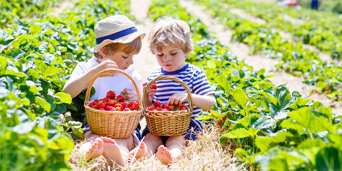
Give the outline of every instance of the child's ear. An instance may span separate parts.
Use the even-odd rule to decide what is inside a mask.
[[[103,58],[107,58],[108,55],[107,54],[105,50],[105,47],[103,47],[100,49],[100,53]]]
[[[190,51],[185,54],[185,58],[186,58],[190,55]]]

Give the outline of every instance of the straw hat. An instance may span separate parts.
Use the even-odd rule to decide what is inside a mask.
[[[97,45],[92,49],[90,50],[93,52],[97,52],[103,47],[111,43],[127,43],[131,42],[135,39],[140,36],[141,38],[145,37],[146,33],[139,33],[136,28],[134,23],[127,18],[126,16],[122,15],[116,15],[104,19],[100,21],[96,24],[94,29],[95,31],[95,36]]]

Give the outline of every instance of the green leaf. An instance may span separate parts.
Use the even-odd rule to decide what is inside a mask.
[[[342,151],[340,151],[337,149],[333,147],[325,147],[320,150],[316,156],[316,169],[319,170],[333,171],[342,170]]]
[[[31,25],[30,30],[30,32],[29,33],[33,35],[36,35],[41,33],[42,29],[40,26],[36,25]]]
[[[230,93],[233,97],[236,102],[244,109],[246,109],[246,106],[248,97],[244,90],[240,89],[242,88],[239,88],[232,90]]]
[[[72,99],[70,95],[71,94],[68,94],[63,92],[60,92],[53,94],[58,97],[63,103],[71,104],[72,103]]]
[[[270,148],[270,144],[273,142],[271,138],[269,137],[262,137],[258,136],[257,138],[256,136],[255,144],[261,151],[265,151],[269,149]]]
[[[253,128],[250,128],[247,130],[243,128],[241,128],[231,131],[228,132],[223,135],[224,136],[230,138],[244,138],[252,136],[255,136],[256,135],[258,131]]]
[[[50,112],[51,108],[51,105],[43,99],[39,97],[35,97],[35,102],[37,103],[42,107],[44,107],[42,108],[48,112]]]

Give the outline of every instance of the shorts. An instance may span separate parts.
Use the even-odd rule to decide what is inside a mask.
[[[140,139],[141,135],[140,132],[141,128],[140,123],[139,123],[136,128],[133,132],[134,133],[132,133],[135,146],[139,144],[140,143]],[[90,131],[90,128],[88,124],[86,124],[82,129],[84,134],[85,133],[88,131]]]
[[[197,135],[204,130],[202,121],[196,120],[192,118],[191,118],[189,127],[188,132],[182,135],[190,140],[195,140],[197,139]],[[142,137],[146,136],[149,132],[150,134],[149,128],[146,126],[144,130],[142,132]],[[167,140],[169,136],[161,136],[164,145],[165,145]]]

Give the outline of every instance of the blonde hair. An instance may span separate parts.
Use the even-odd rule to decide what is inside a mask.
[[[122,51],[126,53],[127,54],[138,54],[140,51],[142,46],[142,42],[140,36],[139,36],[131,42],[125,44],[123,43],[111,43],[103,47],[105,53],[110,55],[118,51]],[[103,58],[100,52],[97,52],[93,54],[96,58],[101,59]]]
[[[160,51],[163,45],[164,46],[169,46],[169,45],[182,49],[184,53],[187,53],[191,51],[192,47],[192,40],[191,38],[189,25],[185,22],[181,20],[177,19],[169,18],[167,18],[163,20],[159,20],[152,28],[148,38],[149,44],[149,48],[154,55],[156,51]]]

